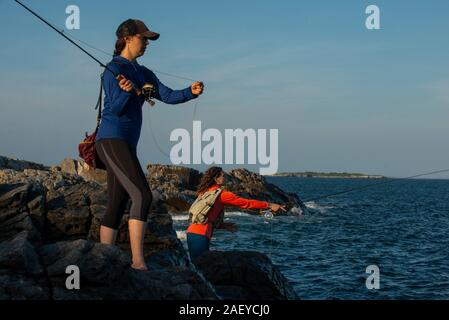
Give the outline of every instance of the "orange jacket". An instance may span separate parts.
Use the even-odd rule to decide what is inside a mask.
[[[255,200],[251,200],[239,197],[233,193],[225,190],[223,190],[220,195],[217,199],[214,205],[208,213],[208,222],[205,224],[190,224],[186,232],[205,236],[210,239],[211,239],[213,232],[213,223],[217,220],[224,209],[224,206],[227,205],[238,207],[242,209],[263,209],[268,208],[269,204],[268,202]],[[207,190],[209,191],[214,190],[220,187],[219,185],[214,185]]]

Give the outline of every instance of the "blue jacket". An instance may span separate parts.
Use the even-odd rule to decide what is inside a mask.
[[[144,96],[137,96],[135,92],[126,92],[119,87],[118,81],[110,71],[105,70],[103,87],[105,92],[104,105],[101,122],[97,135],[97,140],[108,138],[118,138],[126,140],[134,152],[136,151],[142,125],[142,106],[145,101]],[[112,70],[118,74],[122,74],[137,87],[140,88],[146,83],[154,84],[156,91],[154,98],[168,104],[176,104],[186,102],[197,97],[191,91],[190,87],[180,90],[172,90],[161,83],[154,73],[145,67],[138,64],[136,61],[132,62],[120,56],[115,56],[107,66]]]

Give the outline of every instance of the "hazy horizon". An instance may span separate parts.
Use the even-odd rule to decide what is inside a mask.
[[[404,177],[449,168],[449,151],[445,146],[449,136],[449,44],[445,39],[449,30],[449,1],[347,1],[343,3],[327,0],[322,1],[243,2],[210,3],[202,0],[195,2],[195,6],[179,1],[156,2],[131,1],[125,6],[119,1],[102,2],[94,1],[57,2],[28,0],[23,2],[63,30],[67,16],[65,10],[68,5],[79,5],[81,16],[81,29],[64,31],[107,52],[112,52],[117,24],[130,17],[142,19],[154,30],[161,33],[161,39],[151,43],[145,55],[138,62],[154,70],[205,81],[205,94],[198,99],[195,119],[201,120],[205,128],[228,129],[279,129],[279,172],[354,172],[392,177]],[[0,155],[55,166],[65,158],[78,158],[77,146],[86,131],[92,132],[95,126],[96,112],[94,108],[98,93],[100,67],[84,54],[13,1],[0,1],[2,15],[0,33],[5,44],[0,54],[0,61],[3,75],[0,80]],[[166,154],[174,144],[168,139],[172,130],[183,127],[191,132],[195,100],[183,105],[169,106],[157,101],[155,109],[143,106],[144,120],[137,154],[143,166],[149,163],[171,164],[154,143],[152,134]],[[366,30],[365,25],[365,8],[372,3],[379,6],[381,14],[381,30]],[[173,89],[184,89],[192,82],[157,73],[162,82]],[[259,165],[219,165],[228,170],[241,167],[257,172]],[[112,58],[81,44],[104,63]],[[202,172],[208,165],[186,165]],[[429,178],[449,178],[446,172]]]

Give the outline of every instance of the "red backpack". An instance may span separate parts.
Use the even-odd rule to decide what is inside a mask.
[[[96,151],[95,145],[97,132],[100,124],[101,116],[102,93],[103,83],[103,74],[101,74],[100,92],[98,100],[95,109],[97,109],[98,107],[97,123],[95,131],[91,134],[85,133],[86,137],[82,142],[80,142],[78,146],[79,156],[90,168],[97,169],[106,169],[106,167],[99,157]]]

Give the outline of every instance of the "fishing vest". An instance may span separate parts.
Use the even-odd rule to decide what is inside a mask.
[[[205,224],[209,221],[207,215],[214,205],[216,201],[221,193],[225,187],[221,187],[214,190],[207,191],[200,195],[194,202],[191,206],[189,210],[189,214],[191,223],[198,224]]]

